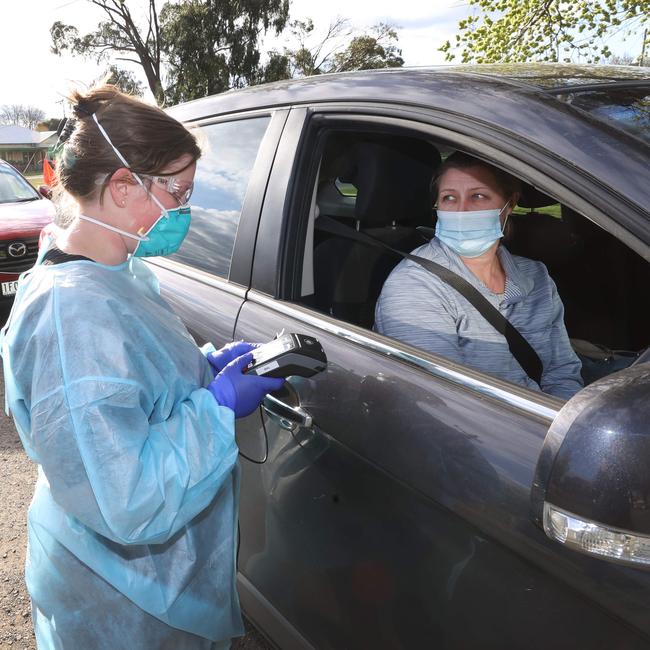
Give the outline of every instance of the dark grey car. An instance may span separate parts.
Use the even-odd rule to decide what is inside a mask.
[[[392,70],[318,77],[233,92],[175,107],[172,115],[200,129],[204,152],[197,172],[192,229],[180,252],[170,258],[152,260],[164,294],[199,342],[266,341],[282,330],[316,336],[329,356],[328,370],[310,378],[290,377],[285,390],[267,398],[260,412],[236,422],[243,472],[240,511],[239,592],[247,616],[280,648],[650,648],[650,429],[650,369],[642,352],[650,343],[650,312],[645,302],[650,279],[650,83],[647,69],[534,66]],[[429,182],[438,160],[454,150],[470,152],[516,175],[527,185],[507,247],[546,263],[565,305],[567,330],[584,360],[588,386],[568,402],[509,383],[373,332],[373,307],[385,278],[400,257],[321,229],[319,219],[326,216],[405,252],[429,238],[434,221]]]

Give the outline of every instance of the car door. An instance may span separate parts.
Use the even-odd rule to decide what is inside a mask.
[[[350,105],[293,109],[289,115],[266,192],[256,244],[251,288],[237,318],[235,338],[264,342],[280,331],[305,333],[320,340],[330,361],[327,370],[311,378],[290,377],[284,390],[265,401],[263,412],[237,422],[238,443],[244,454],[240,514],[239,588],[245,611],[280,647],[351,648],[503,648],[648,647],[649,625],[644,614],[650,579],[643,571],[623,568],[573,553],[546,538],[530,517],[530,488],[546,432],[564,403],[555,398],[532,392],[334,318],[300,302],[287,277],[308,258],[304,244],[313,210],[313,180],[319,157],[318,136],[329,120],[431,133],[474,150],[488,152],[516,168],[541,169],[539,150],[518,159],[487,134],[452,128],[432,112]],[[559,181],[547,173],[539,177],[540,187]],[[562,176],[564,190],[570,189],[571,179]]]

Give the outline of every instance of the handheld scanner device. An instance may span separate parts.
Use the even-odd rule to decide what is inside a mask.
[[[290,333],[283,335],[276,339],[253,350],[253,360],[246,370],[246,373],[269,377],[287,377],[293,375],[305,377],[310,377],[325,369],[327,365],[327,358],[321,344],[314,338],[300,334]]]

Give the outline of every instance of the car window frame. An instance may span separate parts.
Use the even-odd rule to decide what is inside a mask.
[[[287,108],[255,110],[205,117],[200,116],[200,102],[197,102],[196,111],[198,115],[185,120],[184,124],[191,129],[208,127],[216,124],[229,123],[263,117],[271,117],[260,144],[249,179],[241,210],[236,236],[232,252],[229,273],[227,278],[189,264],[160,257],[150,258],[148,262],[177,272],[239,295],[244,295],[246,290],[250,285],[256,236],[269,175],[289,112]]]
[[[562,203],[591,219],[642,256],[646,261],[650,260],[650,246],[621,224],[614,217],[585,196],[600,195],[602,207],[605,188],[595,180],[575,172],[572,179],[556,172],[562,183],[549,175],[552,161],[544,158],[545,152],[517,139],[508,139],[506,134],[492,131],[459,116],[440,115],[434,110],[409,109],[397,111],[393,105],[334,104],[295,108],[286,123],[291,136],[283,140],[278,151],[279,164],[272,167],[270,184],[275,190],[263,207],[258,237],[264,242],[266,261],[275,257],[275,265],[263,264],[256,255],[249,299],[290,315],[298,320],[336,334],[373,352],[419,368],[431,375],[444,378],[468,390],[506,403],[550,424],[566,401],[516,385],[405,344],[367,329],[331,317],[299,303],[304,251],[296,248],[295,233],[300,232],[304,244],[306,224],[296,226],[292,221],[305,215],[313,187],[308,175],[320,163],[320,157],[303,144],[313,143],[317,133],[326,128],[334,129],[344,125],[364,126],[417,134],[445,142],[496,163],[520,178],[549,193]],[[312,161],[309,170],[305,172],[305,158]],[[541,160],[544,164],[533,166],[533,162]]]

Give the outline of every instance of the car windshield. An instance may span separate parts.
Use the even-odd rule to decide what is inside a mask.
[[[5,203],[29,201],[40,198],[38,192],[23,178],[11,168],[3,165],[0,165],[0,203]]]
[[[650,81],[647,67],[602,65],[603,66],[537,63],[533,64],[492,64],[452,66],[446,69],[504,78],[536,86],[560,100],[585,111],[597,118],[632,134],[646,142],[650,142]]]
[[[650,86],[646,84],[638,86],[626,83],[603,84],[598,88],[582,89],[575,87],[562,93],[557,92],[557,98],[589,113],[597,118],[611,123],[617,127],[630,133],[650,144]]]

